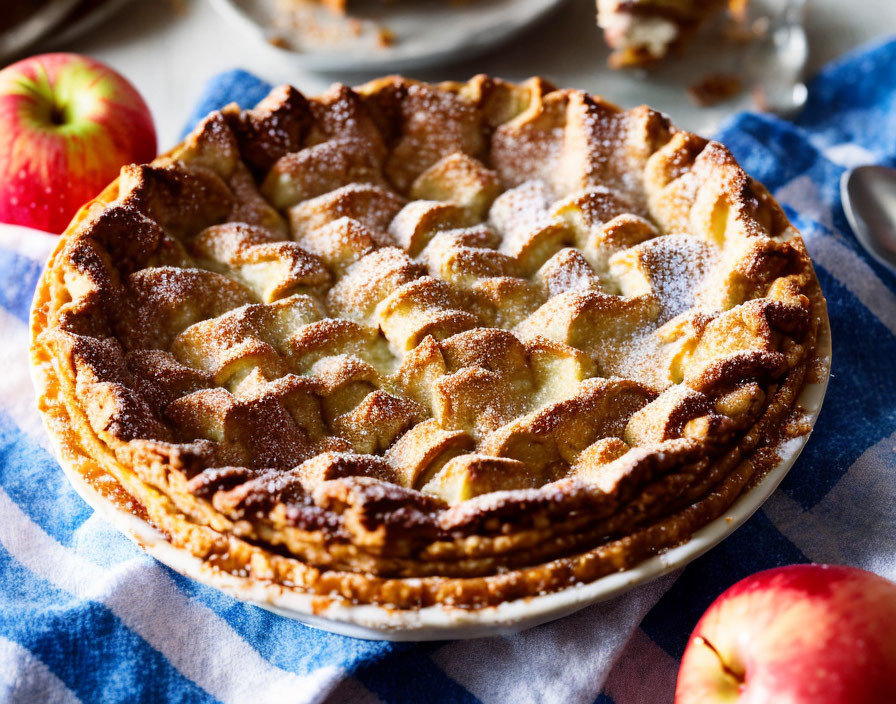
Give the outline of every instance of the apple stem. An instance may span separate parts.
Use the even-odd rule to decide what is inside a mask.
[[[724,673],[737,682],[740,688],[743,688],[745,681],[745,674],[734,671],[726,662],[716,647],[708,640],[701,636],[695,636],[695,643],[704,645],[710,649],[716,656]]]

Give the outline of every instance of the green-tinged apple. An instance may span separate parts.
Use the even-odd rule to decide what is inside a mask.
[[[25,59],[0,70],[0,222],[18,224],[57,233],[65,229],[78,208],[94,197],[117,176],[122,165],[149,161],[156,156],[156,134],[149,109],[139,94],[127,80],[108,67],[90,58],[73,54],[53,53]]]
[[[737,583],[718,597],[699,621],[689,641],[679,671],[674,704],[878,704],[896,702],[896,584],[870,572],[850,567],[819,565],[797,565],[760,572]]]

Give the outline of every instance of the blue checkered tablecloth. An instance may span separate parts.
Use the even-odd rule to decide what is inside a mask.
[[[36,413],[27,362],[28,313],[33,287],[53,241],[51,237],[0,226],[0,623],[0,702],[317,702],[327,700],[361,702],[612,702],[630,704],[671,702],[677,667],[690,630],[713,598],[738,579],[763,568],[795,562],[820,561],[857,565],[896,579],[896,278],[863,255],[845,221],[838,194],[838,180],[846,167],[867,163],[896,164],[896,40],[864,48],[830,65],[811,83],[809,104],[795,123],[749,113],[736,117],[718,135],[751,174],[771,188],[805,238],[829,304],[833,341],[833,374],[823,411],[807,448],[779,490],[751,520],[718,547],[682,571],[564,619],[516,635],[471,641],[413,644],[361,641],[317,631],[239,602],[181,576],[155,562],[98,517],[74,494],[52,456]],[[263,95],[267,86],[245,73],[233,72],[214,80],[197,116],[234,98],[247,106]]]

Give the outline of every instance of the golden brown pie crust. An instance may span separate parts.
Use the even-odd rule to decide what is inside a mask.
[[[149,165],[124,167],[121,177],[80,212],[62,237],[39,283],[32,315],[32,360],[42,413],[63,461],[103,494],[158,528],[174,546],[201,559],[210,569],[331,599],[412,609],[438,604],[472,609],[557,590],[625,568],[680,542],[721,513],[776,461],[775,445],[791,431],[795,400],[811,371],[825,305],[801,238],[765,189],[746,175],[723,146],[674,128],[665,117],[644,107],[626,111],[579,91],[557,90],[539,78],[517,85],[480,75],[466,83],[425,84],[394,77],[308,99],[284,85],[250,112],[231,106],[212,114],[177,148]]]

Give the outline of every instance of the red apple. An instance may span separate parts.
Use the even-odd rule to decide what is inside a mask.
[[[674,704],[881,704],[896,702],[896,584],[879,576],[856,568],[821,565],[797,565],[760,572],[739,582],[720,595],[701,618],[691,636],[680,667]]]
[[[17,224],[59,233],[65,228],[79,207],[95,196],[117,176],[121,166],[128,163],[149,161],[156,156],[156,136],[151,114],[143,99],[128,81],[110,68],[90,58],[73,54],[55,53],[31,57],[0,70],[0,222]]]

